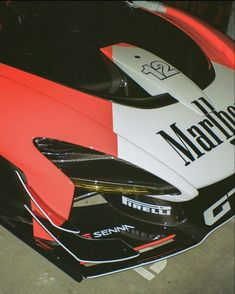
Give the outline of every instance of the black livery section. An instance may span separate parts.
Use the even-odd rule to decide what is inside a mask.
[[[162,58],[186,75],[203,90],[215,79],[214,69],[207,57],[194,41],[182,31],[170,23],[141,9],[133,9],[124,2],[120,1],[38,1],[31,5],[26,1],[12,1],[8,8],[9,12],[7,18],[4,22],[3,28],[0,32],[0,58],[1,62],[73,88],[85,91],[104,98],[124,104],[144,108],[155,108],[164,106],[177,102],[168,94],[151,97],[136,83],[100,52],[100,48],[123,42],[142,48]],[[91,11],[95,11],[94,15]]]
[[[80,233],[71,233],[57,229],[46,220],[33,215],[30,208],[29,197],[17,177],[15,172],[16,168],[8,163],[5,159],[0,158],[0,223],[9,230],[33,248],[76,280],[80,281],[85,278],[90,278],[100,276],[146,264],[174,255],[197,245],[213,230],[234,216],[234,175],[211,186],[200,189],[199,196],[188,202],[174,203],[144,196],[124,195],[106,195],[98,205],[88,201],[97,195],[78,201],[71,211],[69,222],[69,226],[78,229]],[[32,215],[55,238],[54,242],[33,238],[32,225]],[[125,204],[129,202],[123,202],[123,197],[128,198],[130,205]],[[64,228],[69,227],[64,223]]]

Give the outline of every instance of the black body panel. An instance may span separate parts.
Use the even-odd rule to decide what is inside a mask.
[[[177,102],[168,93],[155,97],[150,97],[145,91],[114,64],[101,54],[100,48],[123,42],[142,48],[158,56],[181,71],[198,85],[201,89],[205,89],[215,78],[214,70],[209,60],[204,53],[193,40],[182,31],[170,23],[141,9],[132,9],[122,1],[101,1],[97,3],[92,1],[39,1],[32,6],[29,1],[14,1],[9,7],[12,20],[5,25],[0,35],[1,46],[0,51],[0,58],[1,62],[73,88],[89,92],[93,94],[119,103],[142,108],[157,108]],[[96,11],[94,16],[90,11]]]
[[[0,223],[14,234],[55,264],[76,280],[80,281],[84,278],[90,278],[100,276],[146,264],[177,254],[199,244],[212,231],[234,216],[234,177],[232,176],[216,184],[201,189],[199,196],[188,202],[180,203],[184,216],[184,220],[180,223],[172,225],[159,225],[142,220],[139,218],[131,217],[114,208],[108,203],[94,205],[74,207],[71,212],[70,220],[80,231],[79,235],[68,233],[57,229],[45,220],[40,220],[43,224],[59,241],[63,246],[55,242],[48,242],[44,240],[34,239],[32,231],[32,219],[30,214],[24,208],[24,201],[19,200],[20,209],[11,205],[2,200],[6,195],[2,189],[0,192]],[[65,246],[76,255],[77,254],[85,260],[95,258],[98,263],[88,263],[80,262],[64,249]],[[117,262],[111,261],[117,258],[123,257],[125,254],[129,255],[130,259]],[[154,249],[144,252],[140,249],[150,246]],[[205,216],[206,212],[212,213],[212,219]],[[171,202],[169,205],[174,206],[179,205]],[[152,242],[158,245],[156,248]],[[83,238],[94,239],[92,240],[87,240]],[[90,242],[91,246],[86,246]],[[101,245],[96,246],[96,242]],[[123,244],[120,248],[118,244]],[[99,262],[103,259],[103,263]]]

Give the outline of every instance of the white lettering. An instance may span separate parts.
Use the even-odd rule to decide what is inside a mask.
[[[102,235],[101,232],[97,231],[99,232],[94,232],[93,234],[95,238],[99,238],[103,236]]]
[[[122,203],[125,205],[134,209],[140,210],[144,212],[161,215],[167,215],[167,216],[171,215],[171,209],[173,209],[169,206],[164,206],[156,205],[145,203],[128,198],[124,196],[122,196]]]
[[[206,225],[210,226],[214,224],[216,222],[222,217],[229,211],[231,210],[231,207],[228,201],[225,201],[229,199],[227,198],[229,197],[225,196],[223,197],[210,207],[204,212],[204,218]],[[215,213],[215,209],[219,207],[220,205],[221,207],[221,211],[216,214]]]
[[[103,236],[107,236],[112,234],[115,233],[120,233],[122,231],[128,231],[130,229],[134,229],[135,227],[128,225],[122,225],[120,226],[119,226],[112,228],[99,231],[93,233],[93,237],[95,238],[99,238]]]

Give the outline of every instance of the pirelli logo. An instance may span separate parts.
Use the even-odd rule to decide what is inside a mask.
[[[162,206],[145,203],[128,198],[124,196],[122,196],[122,204],[123,204],[131,208],[148,213],[160,215],[170,216],[171,214],[171,209],[173,209],[169,206]]]

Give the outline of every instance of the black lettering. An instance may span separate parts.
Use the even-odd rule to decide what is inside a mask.
[[[234,121],[226,112],[222,111],[217,112],[213,106],[203,97],[201,97],[197,100],[191,102],[196,105],[205,115],[208,115],[216,127],[218,127],[226,137],[227,139],[231,137],[231,135],[216,121],[211,117],[211,114],[214,113],[220,120],[228,129],[234,133],[234,129],[230,124],[234,125]],[[199,102],[203,102],[203,106],[201,103]],[[232,109],[230,109],[230,112],[232,112]],[[233,106],[229,106],[232,107],[233,109]],[[205,107],[206,105],[206,109]],[[209,114],[210,112],[210,116]]]
[[[214,145],[210,139],[196,126],[193,126],[187,130],[193,137],[195,137],[197,141],[200,145],[205,151],[210,151],[216,147],[218,145]]]
[[[160,131],[156,134],[160,134],[167,142],[178,154],[184,161],[186,166],[190,164],[196,159],[196,155],[198,159],[205,154],[204,151],[210,151],[216,147],[224,142],[218,135],[218,130],[224,135],[226,139],[230,139],[235,133],[235,120],[234,122],[235,114],[235,106],[228,106],[226,111],[216,111],[214,107],[203,97],[199,97],[201,98],[191,102],[194,104],[206,115],[206,119],[198,122],[197,126],[193,125],[187,129],[188,134],[192,136],[196,142],[191,139],[178,128],[175,123],[170,126],[174,133],[178,138],[179,140],[175,139],[168,134],[164,131]],[[234,144],[235,140],[233,140],[229,143]],[[202,151],[198,148],[203,147],[203,151]],[[194,144],[197,142],[199,146]],[[198,127],[201,125],[202,129]]]
[[[180,156],[184,161],[186,166],[190,164],[191,162],[195,160],[194,156],[193,155],[190,151],[187,145],[196,153],[198,158],[205,154],[200,151],[190,140],[176,125],[176,123],[175,123],[170,126],[171,128],[180,140],[181,142],[181,144],[175,140],[165,132],[163,131],[158,132],[157,134],[160,134]],[[184,156],[185,156],[191,161],[186,160]]]
[[[211,111],[214,111],[216,109],[213,107],[214,106],[210,104],[204,97],[200,97],[199,100],[203,102]]]
[[[192,101],[191,103],[195,104],[206,116],[209,113],[214,111],[215,110],[213,106],[203,97],[202,97],[197,100]],[[204,104],[203,106],[200,102],[202,101]],[[207,109],[205,107],[206,105]]]
[[[220,120],[234,135],[235,131],[234,127],[235,123],[234,119],[231,118],[226,112],[222,111],[217,112],[217,111],[212,112],[215,114],[218,119],[220,119]],[[234,126],[231,126],[232,125]]]
[[[232,135],[227,132],[227,131],[212,117],[210,113],[207,117],[221,132],[225,135],[226,139],[232,138],[231,137]]]
[[[204,120],[200,122],[199,121],[199,125],[201,125],[204,129],[204,131],[205,129],[214,140],[215,138],[215,140],[218,144],[219,145],[224,142],[210,129],[215,126],[207,119],[206,119]]]

